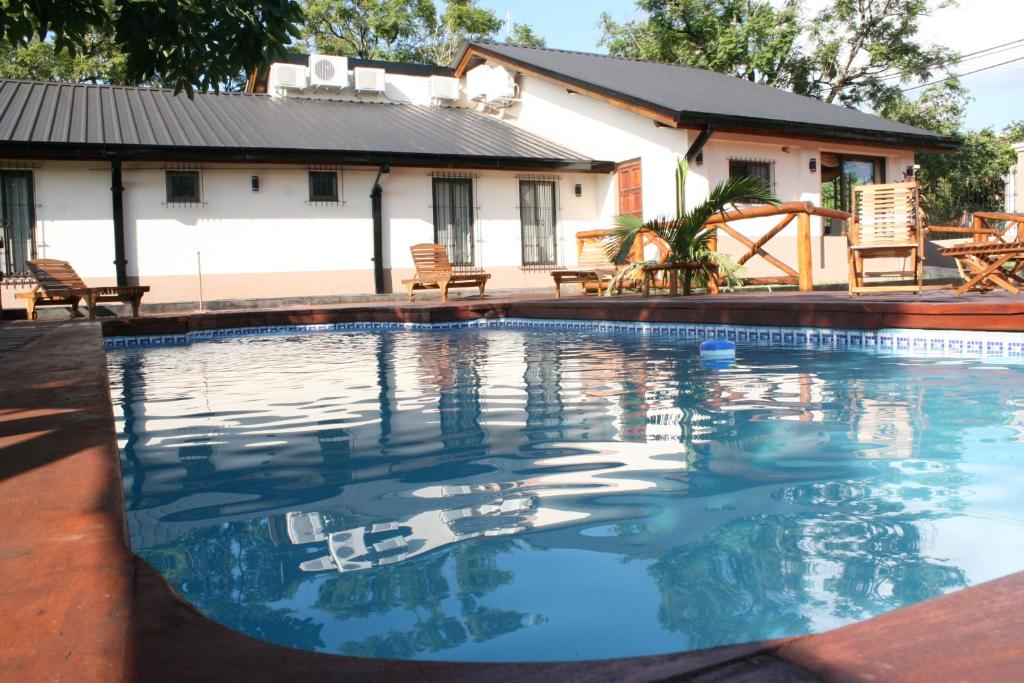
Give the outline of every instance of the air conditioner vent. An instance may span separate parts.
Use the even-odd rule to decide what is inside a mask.
[[[449,101],[453,101],[459,99],[459,80],[451,77],[432,75],[429,79],[428,83],[430,98],[434,100]]]
[[[296,65],[283,63],[275,63],[271,67],[268,79],[268,91],[274,94],[283,89],[305,89],[308,85],[308,76],[306,67],[300,65]]]
[[[310,83],[313,87],[342,89],[349,86],[348,58],[328,55],[311,55],[309,61],[309,71]]]
[[[378,68],[355,67],[354,71],[355,89],[358,92],[384,93],[385,89],[385,70]]]

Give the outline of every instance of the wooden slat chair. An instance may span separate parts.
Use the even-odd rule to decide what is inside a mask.
[[[90,319],[96,318],[96,309],[99,302],[117,301],[131,305],[133,318],[138,316],[142,296],[150,290],[150,286],[132,286],[88,287],[68,262],[55,259],[35,259],[27,262],[27,266],[37,283],[31,291],[17,293],[15,297],[26,302],[27,315],[30,320],[37,319],[36,307],[42,305],[65,305],[69,307],[70,317],[81,317],[78,307],[80,302],[86,302]]]
[[[406,287],[410,303],[415,300],[414,290],[440,289],[442,302],[447,302],[449,289],[455,287],[478,287],[481,299],[484,295],[486,284],[491,276],[489,273],[454,273],[445,246],[437,244],[426,243],[411,246],[411,250],[416,270],[415,277],[401,281]]]
[[[608,258],[604,239],[577,239],[577,268],[551,271],[557,297],[561,298],[561,284],[576,283],[581,284],[581,291],[585,294],[592,286],[599,296],[603,293],[603,289],[614,277],[619,269]]]
[[[917,183],[901,183],[860,185],[853,188],[854,210],[848,233],[849,290],[851,294],[900,291],[921,292],[923,284],[924,240],[924,219]],[[880,258],[903,259],[903,266],[897,269],[866,271],[866,261]],[[893,284],[894,279],[903,284]]]

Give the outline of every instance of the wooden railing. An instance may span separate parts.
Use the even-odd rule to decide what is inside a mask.
[[[706,226],[714,226],[746,247],[747,251],[736,260],[741,266],[755,256],[759,256],[786,275],[776,277],[744,278],[745,284],[796,284],[800,291],[813,291],[810,223],[811,215],[836,220],[847,221],[852,217],[849,213],[815,206],[812,202],[786,202],[776,206],[768,205],[738,209],[714,216],[707,222]],[[797,266],[793,268],[764,249],[766,244],[794,221],[797,220]],[[772,228],[756,239],[752,239],[736,230],[730,223],[743,220],[774,216],[782,217]],[[712,248],[717,248],[717,234],[712,240]]]
[[[812,215],[848,222],[852,215],[845,212],[819,207],[810,202],[787,202],[775,206],[767,205],[742,208],[714,216],[705,225],[715,227],[747,248],[737,261],[741,266],[757,255],[782,272],[782,276],[744,278],[745,284],[788,284],[797,285],[800,291],[813,291],[810,224]],[[664,264],[670,256],[670,246],[658,235],[650,231],[642,231],[632,248],[629,263],[637,263],[649,260]],[[767,251],[765,246],[795,220],[797,224],[797,265],[793,267]],[[781,219],[770,230],[753,240],[730,225],[736,221],[777,216]],[[592,230],[577,233],[578,245],[584,240],[603,241],[615,233],[611,230]],[[645,251],[649,245],[654,245],[659,253],[655,259],[645,259]],[[712,237],[712,249],[717,250],[717,234]],[[711,286],[712,293],[717,293],[719,287]],[[673,279],[676,273],[670,271]]]
[[[928,233],[945,233],[963,236],[972,236],[974,242],[981,243],[991,241],[1006,242],[1005,235],[1011,228],[1016,227],[1015,241],[1024,241],[1024,214],[1018,214],[998,212],[975,212],[973,216],[971,228],[955,226],[927,226]],[[1000,221],[1008,224],[1001,227],[993,225],[992,221]]]

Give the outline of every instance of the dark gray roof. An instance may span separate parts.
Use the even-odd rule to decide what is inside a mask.
[[[460,62],[471,47],[524,66],[567,83],[615,96],[627,102],[647,107],[683,123],[711,123],[769,129],[781,132],[824,133],[854,138],[861,137],[901,143],[921,143],[955,147],[958,141],[924,129],[892,121],[863,112],[716,72],[670,64],[627,59],[598,54],[510,45],[486,41],[465,44],[456,63]]]
[[[81,158],[99,152],[140,157],[240,155],[248,159],[323,158],[362,161],[480,163],[487,166],[509,161],[519,165],[591,167],[594,162],[568,149],[513,126],[469,110],[410,105],[283,98],[243,94],[196,94],[193,99],[159,89],[0,80],[0,153],[16,148],[37,153],[74,149]]]

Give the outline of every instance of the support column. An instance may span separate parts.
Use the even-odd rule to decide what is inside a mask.
[[[809,292],[814,290],[813,280],[810,226],[811,218],[810,214],[802,211],[798,216],[798,241],[797,248],[798,256],[799,290],[803,292]]]
[[[127,286],[127,264],[125,246],[125,238],[123,200],[122,169],[121,160],[117,158],[111,160],[111,184],[112,212],[114,235],[114,261],[117,286]]]
[[[382,294],[387,292],[384,270],[383,235],[382,194],[381,180],[382,176],[390,172],[390,164],[385,163],[380,166],[371,191],[371,208],[373,228],[374,271],[375,293]]]

